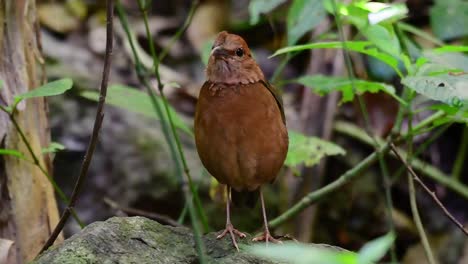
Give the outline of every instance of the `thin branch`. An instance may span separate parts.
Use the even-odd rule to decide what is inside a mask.
[[[135,208],[121,206],[117,203],[114,201],[106,197],[105,199],[104,197],[104,202],[110,207],[115,210],[118,210],[123,212],[127,214],[143,216],[157,221],[161,223],[170,225],[176,227],[183,227],[183,225],[172,219],[169,216],[152,212],[150,212]]]
[[[452,177],[457,180],[459,180],[463,170],[464,164],[465,166],[466,157],[468,150],[468,126],[465,126],[462,133],[460,146],[457,153],[456,159],[453,166],[452,171]]]
[[[100,94],[91,138],[89,142],[79,175],[70,199],[70,202],[64,211],[55,229],[41,250],[41,253],[48,249],[54,242],[62,230],[72,211],[77,201],[79,195],[87,177],[89,168],[98,139],[100,129],[103,121],[105,100],[107,92],[108,83],[111,61],[113,46],[113,38],[114,34],[113,29],[113,11],[114,9],[113,0],[107,0],[106,3],[107,10],[106,33],[106,51],[104,61],[104,66],[100,90]]]
[[[358,164],[344,173],[339,178],[323,187],[315,191],[311,192],[305,196],[298,202],[281,215],[274,219],[269,222],[269,227],[274,228],[280,225],[298,214],[315,202],[336,191],[349,182],[358,177],[363,175],[360,173],[373,164],[378,160],[379,153],[385,154],[384,153],[388,152],[389,148],[388,142],[378,150],[374,152],[367,157]]]
[[[419,171],[430,178],[436,181],[442,185],[448,188],[468,200],[468,187],[445,174],[437,168],[419,159],[414,158],[411,162],[412,167]],[[356,126],[352,124],[345,122],[335,122],[335,130],[341,133],[352,137],[368,145],[373,146],[372,140],[368,136],[363,130]],[[398,150],[405,159],[408,154],[403,150]],[[383,139],[378,138],[380,145],[384,143]],[[420,126],[421,130],[424,128]]]
[[[413,176],[414,180],[420,184],[423,188],[431,197],[438,206],[442,209],[444,213],[456,226],[462,230],[464,234],[468,236],[468,230],[450,213],[438,198],[436,194],[428,188],[425,184],[418,176],[414,171],[412,168],[405,160],[401,155],[396,147],[392,144],[390,144],[390,147],[393,152],[396,156],[405,166],[409,173]]]
[[[340,176],[339,178],[325,186],[315,191],[311,192],[305,196],[298,202],[281,215],[269,222],[269,227],[274,228],[282,224],[297,215],[305,209],[317,201],[338,190],[352,180],[363,175],[360,173],[373,164],[378,160],[379,153],[386,154],[389,149],[389,143],[383,143],[378,151],[375,151],[354,167],[350,169]],[[441,116],[440,112],[436,112],[436,113],[421,121],[415,128],[422,129]],[[399,140],[405,139],[409,134],[400,137]],[[367,138],[368,136],[364,133]]]

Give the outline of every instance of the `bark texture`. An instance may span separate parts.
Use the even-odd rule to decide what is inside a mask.
[[[13,156],[3,155],[0,159],[0,238],[14,242],[10,249],[7,263],[24,263],[34,258],[58,221],[58,211],[53,189],[46,177],[36,165]],[[0,79],[3,83],[3,87],[0,91],[0,105],[11,105],[14,100],[14,96],[39,86],[37,68],[37,60],[40,56],[37,47],[35,30],[36,16],[35,0],[0,0]],[[41,148],[50,144],[50,134],[47,116],[47,108],[44,98],[21,101],[14,116],[24,133],[40,163],[51,173],[51,163],[48,155],[41,155]],[[20,136],[6,113],[0,112],[0,148],[17,150],[25,154],[28,160],[33,160]]]

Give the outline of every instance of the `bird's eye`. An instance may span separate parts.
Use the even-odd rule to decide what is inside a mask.
[[[239,57],[242,57],[244,54],[244,50],[242,48],[238,48],[236,51],[236,55]]]

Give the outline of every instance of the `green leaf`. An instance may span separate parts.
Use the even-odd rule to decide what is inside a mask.
[[[13,156],[23,159],[25,158],[24,154],[16,150],[12,149],[0,149],[0,155],[6,155]]]
[[[54,153],[65,149],[65,146],[57,142],[51,142],[49,146],[45,148],[42,148],[42,152],[43,154],[48,153]]]
[[[325,18],[326,12],[323,5],[323,0],[310,0],[306,1],[302,0],[294,0],[289,10],[287,19],[288,37],[288,45],[292,45],[296,43],[304,34],[314,28]]]
[[[73,84],[73,81],[69,78],[65,78],[63,79],[62,79],[50,82],[40,87],[34,89],[22,94],[15,96],[15,102],[18,102],[24,99],[34,98],[41,97],[53,96],[62,94],[66,91],[72,88]]]
[[[423,95],[434,100],[441,101],[450,105],[459,107],[468,104],[468,76],[464,75],[454,75],[456,76],[445,74],[447,75],[431,76],[422,76],[406,77],[402,79],[402,83],[410,88]]]
[[[323,157],[333,155],[344,155],[346,151],[339,146],[331,142],[325,141],[320,139],[316,137],[308,137],[300,133],[292,131],[289,131],[289,147],[286,159],[285,164],[290,167],[294,167],[302,163],[306,166],[312,166],[318,163]]]
[[[273,57],[278,55],[287,53],[314,49],[335,48],[346,49],[350,51],[354,51],[358,52],[374,57],[390,66],[398,75],[403,76],[398,68],[399,61],[395,58],[385,53],[378,51],[372,43],[367,41],[346,41],[344,42],[322,42],[291,46],[285,47],[278,50],[270,57]]]
[[[371,25],[361,29],[361,33],[370,41],[374,44],[381,50],[388,53],[396,58],[400,57],[401,50],[400,43],[395,33],[389,31],[386,27],[379,25]]]
[[[145,116],[159,120],[158,116],[154,109],[150,96],[148,94],[131,87],[122,85],[111,85],[108,90],[106,99],[106,103],[118,107],[125,109],[129,111],[145,115]],[[172,107],[170,107],[170,112],[175,125],[178,128],[190,135],[194,135],[192,131],[184,122]],[[81,96],[94,101],[98,101],[99,93],[95,91],[85,91],[80,94]],[[162,107],[163,105],[163,101],[158,95],[156,99]]]
[[[260,16],[260,14],[264,14],[269,12],[271,11],[283,3],[287,1],[285,0],[251,0],[249,5],[250,23],[252,25],[257,24],[259,20]]]
[[[439,64],[448,67],[446,68],[458,69],[463,71],[468,72],[468,56],[467,56],[462,53],[437,53],[430,51],[425,51],[424,53],[423,51],[423,56],[433,63]]]
[[[431,109],[436,110],[440,110],[444,111],[447,115],[448,116],[439,119],[434,122],[435,125],[439,125],[444,124],[449,122],[453,122],[467,124],[468,126],[468,106],[462,107],[462,108],[454,106],[452,106],[444,104],[436,104],[438,105],[433,105],[432,104]]]
[[[440,39],[445,40],[466,36],[468,35],[468,27],[466,26],[468,19],[468,2],[465,0],[454,0],[450,1],[436,1],[435,5],[430,9],[430,20],[432,29],[435,35]]]
[[[395,238],[395,234],[390,232],[384,236],[380,237],[365,244],[360,250],[358,254],[358,259],[356,263],[362,264],[366,264],[375,263],[385,256],[386,253],[390,248],[394,242]]]
[[[272,244],[267,247],[259,244],[247,247],[247,252],[254,255],[274,261],[279,261],[296,264],[346,264],[357,263],[357,254],[353,252],[334,249],[330,246],[322,245],[313,245],[291,242],[286,242],[282,244]]]
[[[0,91],[3,87],[3,82],[4,81],[0,80]]]
[[[343,93],[341,103],[352,101],[354,98],[355,93],[360,94],[367,92],[375,93],[381,91],[385,92],[392,96],[400,102],[406,105],[406,103],[395,94],[395,90],[393,86],[384,83],[367,81],[365,80],[356,79],[353,81],[348,78],[344,77],[332,77],[320,75],[313,76],[305,76],[298,79],[295,81],[305,86],[309,87],[315,92],[322,96],[329,93],[333,91],[339,91]],[[353,84],[354,82],[354,87],[357,91],[353,91]]]

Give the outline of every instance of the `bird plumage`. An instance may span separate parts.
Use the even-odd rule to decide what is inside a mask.
[[[268,231],[263,196],[260,188],[263,184],[271,182],[275,179],[285,159],[288,147],[288,137],[282,99],[277,90],[265,79],[262,71],[253,58],[245,41],[239,36],[224,31],[218,34],[213,46],[206,71],[207,80],[201,88],[196,108],[195,121],[195,137],[196,145],[201,161],[210,174],[223,184],[227,184],[228,198],[230,193],[231,187],[238,192],[260,190],[260,195],[264,218],[265,231],[264,235],[256,240],[275,241]],[[227,203],[227,215],[226,228],[219,238],[229,233],[236,248],[235,235],[242,237],[246,236],[232,227],[230,220],[229,203],[229,197]]]

